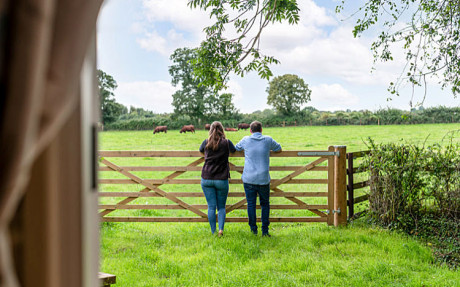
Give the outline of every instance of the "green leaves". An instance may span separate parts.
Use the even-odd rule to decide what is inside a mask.
[[[289,74],[285,74],[285,75],[274,78],[270,83],[267,89],[268,94],[267,100],[267,104],[271,105],[280,113],[284,115],[292,115],[299,112],[301,105],[307,103],[310,99],[311,91],[308,86],[303,80],[296,75]]]
[[[212,87],[217,91],[225,88],[229,73],[233,72],[237,75],[242,76],[252,71],[257,72],[260,77],[268,80],[273,75],[269,66],[280,62],[271,56],[265,55],[259,50],[260,39],[263,29],[270,23],[286,21],[291,24],[296,24],[299,20],[299,9],[296,0],[267,0],[263,1],[251,0],[225,0],[221,1],[191,0],[188,5],[193,8],[199,8],[209,11],[210,18],[215,19],[215,23],[203,29],[206,34],[206,40],[202,42],[197,50],[197,57],[192,62],[195,77],[200,79],[201,85]],[[226,37],[226,30],[235,30],[236,36]],[[236,13],[237,17],[229,17]]]
[[[406,65],[400,76],[389,90],[392,94],[398,95],[399,86],[407,82],[414,86],[425,85],[425,76],[439,77],[442,88],[449,87],[455,97],[460,90],[460,55],[458,51],[460,20],[460,2],[456,0],[437,1],[429,0],[416,1],[412,0],[369,0],[353,14],[358,16],[353,32],[354,37],[358,37],[375,25],[380,24],[383,31],[373,43],[371,47],[374,54],[374,60],[389,61],[394,60],[390,48],[399,45],[406,51]],[[345,1],[336,8],[336,12],[343,12]]]

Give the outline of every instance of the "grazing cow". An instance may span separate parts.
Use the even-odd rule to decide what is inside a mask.
[[[245,130],[249,128],[250,126],[250,124],[244,123],[239,123],[238,126],[238,130],[242,129]]]
[[[167,133],[167,126],[159,126],[155,127],[155,128],[153,132],[153,134],[162,132]]]
[[[211,125],[209,124],[205,124],[205,130],[210,130]]]
[[[187,131],[190,132],[195,133],[195,130],[193,125],[184,125],[180,131],[180,133],[186,133]]]
[[[225,131],[237,131],[237,129],[233,128],[225,128]]]

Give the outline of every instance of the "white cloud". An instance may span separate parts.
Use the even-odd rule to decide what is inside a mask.
[[[352,94],[339,84],[326,85],[325,83],[320,85],[311,87],[312,93],[311,98],[311,102],[307,104],[313,106],[321,110],[335,111],[336,110],[345,110],[351,108],[359,103],[359,98]]]
[[[208,13],[199,9],[192,9],[187,5],[187,1],[183,0],[144,0],[143,5],[146,17],[151,22],[169,22],[177,29],[190,32],[196,35],[201,33],[202,29],[210,23]]]
[[[243,97],[243,91],[241,85],[235,80],[229,80],[227,89],[222,91],[222,93],[231,93],[235,96],[234,97],[233,99],[235,103],[242,99]]]
[[[207,13],[198,9],[191,9],[184,0],[143,0],[143,11],[145,16],[145,20],[142,24],[136,23],[132,30],[138,33],[142,31],[143,36],[137,39],[140,47],[148,51],[157,52],[164,56],[168,56],[176,49],[180,47],[192,47],[197,46],[205,37],[202,29],[211,23]]]
[[[139,42],[140,47],[148,51],[157,52],[164,56],[169,57],[174,51],[177,47],[190,46],[190,42],[184,39],[183,34],[178,33],[174,30],[170,30],[166,33],[166,37],[160,36],[156,31],[150,32],[145,32],[145,37],[137,39],[138,44]]]
[[[137,82],[122,82],[118,84],[118,87],[115,92],[117,102],[118,102],[128,107],[132,106],[139,107],[158,113],[171,112],[173,111],[172,102],[172,94],[177,90],[170,83],[163,81],[147,82],[149,81],[141,81]]]

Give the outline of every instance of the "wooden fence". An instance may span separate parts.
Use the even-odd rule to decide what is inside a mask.
[[[347,186],[348,196],[347,204],[348,208],[348,218],[351,219],[359,215],[359,213],[355,214],[354,210],[354,206],[357,204],[368,200],[368,194],[364,194],[355,198],[355,190],[361,189],[369,186],[369,180],[367,180],[356,182],[356,175],[363,173],[368,171],[359,169],[359,167],[355,166],[355,159],[361,158],[365,156],[371,152],[368,149],[367,151],[363,151],[348,153],[346,157],[348,162],[347,174],[348,180]]]
[[[100,151],[100,180],[99,205],[100,215],[103,222],[207,222],[207,207],[200,184],[201,180],[199,172],[204,161],[203,154],[197,151]],[[296,214],[287,216],[276,214],[270,216],[270,222],[325,222],[330,225],[345,225],[347,220],[346,179],[346,146],[330,146],[326,151],[283,151],[279,153],[271,153],[272,161],[270,169],[272,175],[271,186],[271,210],[297,211]],[[241,151],[230,155],[230,169],[233,176],[229,181],[230,186],[229,199],[226,207],[227,215],[226,222],[247,222],[246,212],[240,211],[239,216],[231,216],[238,210],[247,208],[241,177],[243,166],[231,162],[236,161],[242,164],[244,155]],[[187,213],[173,216],[153,215],[147,212],[141,213],[138,210],[181,210]],[[125,165],[128,163],[145,161],[149,163],[154,159],[159,165]],[[285,165],[286,160],[276,165],[276,158],[287,158],[296,165]],[[177,157],[182,164],[188,158],[192,160],[186,165],[177,165]],[[159,199],[163,200],[160,205],[148,200]],[[282,203],[272,202],[282,198]],[[296,185],[294,191],[290,186]],[[274,179],[273,174],[280,177]]]

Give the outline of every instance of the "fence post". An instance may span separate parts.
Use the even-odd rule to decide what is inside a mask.
[[[339,154],[334,157],[334,207],[333,211],[334,215],[334,226],[345,225],[347,222],[347,213],[346,190],[346,146],[334,146],[336,154],[337,153]]]
[[[334,170],[335,164],[334,165],[335,157],[332,156],[328,158],[328,207],[327,224],[329,225],[333,225],[334,223],[334,213],[332,212],[334,209],[334,185],[335,177],[334,179],[335,174]],[[335,149],[334,146],[329,146],[328,151],[333,153]]]
[[[354,157],[353,153],[348,153],[347,155],[348,163],[348,167],[347,171],[348,177],[348,183],[347,187],[348,193],[348,218],[352,218],[354,214],[354,190],[353,186],[354,182],[353,178],[354,176],[354,172],[353,167],[354,169],[353,161]]]

